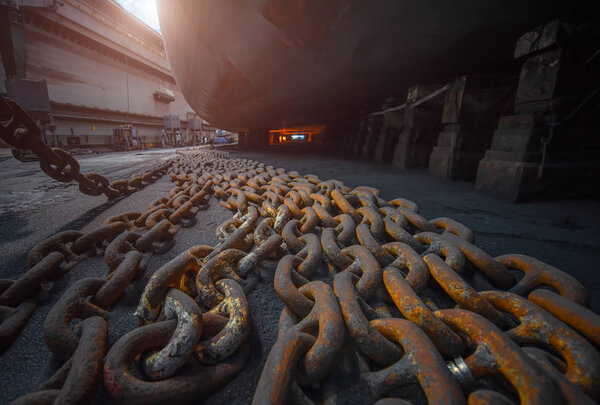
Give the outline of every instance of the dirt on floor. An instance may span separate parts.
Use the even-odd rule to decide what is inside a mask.
[[[501,202],[475,191],[473,183],[448,182],[432,178],[424,168],[400,171],[387,165],[326,156],[304,151],[300,153],[287,150],[273,149],[264,152],[229,150],[232,156],[252,159],[305,174],[313,173],[323,179],[338,179],[350,186],[367,185],[379,188],[384,199],[407,198],[418,204],[422,215],[429,219],[445,216],[458,220],[473,230],[477,245],[493,256],[508,253],[520,253],[533,256],[573,275],[588,287],[592,299],[591,308],[600,313],[600,277],[596,268],[600,262],[600,204],[596,201],[554,201],[515,205]],[[42,177],[33,182],[23,171],[26,187],[10,176],[0,179],[0,189],[25,192],[30,188],[44,193],[25,210],[18,210],[23,205],[8,199],[0,223],[3,236],[0,240],[0,278],[15,278],[27,270],[26,255],[33,244],[61,230],[74,229],[84,232],[94,229],[106,218],[122,212],[143,210],[152,201],[167,194],[173,185],[166,176],[143,190],[121,200],[107,203],[105,198],[81,196],[74,185],[38,188],[47,181]],[[59,365],[46,346],[40,329],[48,312],[67,288],[82,277],[106,277],[107,269],[101,256],[85,261],[41,294],[38,308],[16,342],[0,356],[0,404],[6,403],[32,390],[52,374]],[[234,380],[206,398],[197,400],[199,404],[241,404],[250,403],[265,360],[277,337],[277,324],[283,305],[273,287],[272,279],[277,263],[267,260],[261,267],[262,281],[248,296],[252,319],[252,329],[249,336],[251,350],[248,364]],[[232,215],[212,198],[208,209],[197,214],[198,222],[193,228],[183,228],[177,233],[175,246],[165,254],[152,257],[145,275],[128,287],[125,295],[112,307],[108,317],[109,347],[125,333],[137,327],[137,320],[133,314],[141,293],[150,276],[161,266],[188,248],[200,244],[216,245],[215,228]],[[349,374],[332,379],[338,393],[337,403],[371,403],[374,399],[356,375]],[[111,164],[129,159],[128,153],[108,157]],[[100,387],[95,403],[108,403],[109,399]],[[15,194],[14,198],[22,202],[25,197]],[[328,283],[327,275],[323,272],[322,277]],[[37,171],[33,165],[26,170]],[[0,161],[0,168],[8,162]],[[164,158],[166,153],[155,158]]]

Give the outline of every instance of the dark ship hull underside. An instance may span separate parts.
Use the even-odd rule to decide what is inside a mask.
[[[169,59],[178,84],[190,105],[206,120],[218,127],[233,130],[262,130],[290,126],[331,123],[355,117],[381,103],[390,95],[401,95],[410,85],[443,83],[461,74],[497,73],[510,69],[516,39],[528,30],[555,17],[583,18],[599,6],[587,1],[535,0],[468,0],[458,1],[436,0],[318,0],[158,0],[161,27]]]

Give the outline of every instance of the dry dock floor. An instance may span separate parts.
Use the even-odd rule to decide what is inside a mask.
[[[445,216],[458,220],[473,230],[477,245],[490,254],[519,253],[531,255],[573,275],[589,288],[592,299],[591,308],[600,313],[600,203],[596,200],[563,200],[513,205],[498,201],[476,191],[473,183],[447,182],[431,177],[425,169],[397,170],[390,166],[371,162],[329,157],[311,152],[294,153],[288,150],[276,149],[261,152],[230,149],[232,156],[252,159],[305,174],[312,173],[323,179],[338,179],[350,186],[367,185],[379,188],[384,199],[407,198],[417,203],[426,219]],[[51,179],[42,173],[37,162],[19,163],[4,150],[0,150],[0,278],[17,278],[27,270],[27,252],[34,244],[62,230],[73,229],[85,232],[98,227],[105,218],[122,212],[143,210],[153,200],[166,195],[173,186],[167,176],[131,196],[114,201],[80,194],[76,184],[63,184]],[[30,391],[52,374],[58,364],[52,357],[41,334],[41,327],[47,313],[66,288],[82,277],[106,277],[107,268],[100,255],[85,261],[53,284],[51,291],[42,292],[38,308],[15,343],[0,356],[0,404],[4,404]],[[273,289],[272,280],[268,279],[248,295],[254,325],[250,336],[252,353],[247,366],[232,382],[199,403],[224,404],[249,403],[267,355],[276,338],[278,320],[283,304]],[[208,210],[198,213],[198,222],[194,227],[181,229],[177,234],[175,246],[164,255],[152,257],[145,276],[131,285],[124,296],[111,309],[108,320],[110,346],[125,333],[138,325],[133,313],[145,284],[152,272],[187,248],[199,244],[216,245],[215,227],[232,215],[212,198]],[[83,174],[93,170],[108,177],[112,181],[139,173],[172,156],[175,150],[169,149],[78,156]],[[358,403],[368,400],[360,384],[348,385],[348,396]],[[274,271],[274,264],[265,263],[262,270],[264,274]],[[95,403],[106,403],[109,399],[100,391]]]

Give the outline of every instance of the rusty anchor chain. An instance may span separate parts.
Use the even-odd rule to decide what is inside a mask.
[[[111,199],[130,194],[152,183],[165,174],[170,164],[169,162],[160,165],[139,175],[132,176],[129,180],[118,180],[111,182],[105,177],[95,172],[84,174],[80,173],[80,166],[76,159],[66,151],[60,148],[51,148],[41,141],[40,131],[35,122],[15,101],[0,95],[0,137],[12,147],[21,150],[30,150],[40,158],[40,168],[49,176],[58,181],[67,183],[73,181],[78,182],[80,192],[88,195],[97,196],[102,194]]]
[[[475,236],[467,226],[449,218],[425,219],[417,204],[403,197],[385,201],[377,189],[366,186],[351,188],[336,180],[323,181],[314,175],[304,175],[245,159],[233,159],[225,152],[193,148],[181,150],[166,170],[174,186],[169,194],[152,202],[144,212],[127,212],[105,219],[101,227],[88,233],[65,231],[47,239],[30,249],[28,270],[19,280],[0,280],[0,345],[9,346],[34,310],[38,291],[94,255],[103,254],[108,276],[83,279],[72,285],[55,304],[44,322],[43,335],[50,350],[64,365],[36,390],[13,403],[90,401],[99,383],[115,403],[192,403],[230,382],[245,367],[250,351],[251,315],[257,316],[247,297],[267,276],[284,305],[279,321],[277,339],[266,359],[252,400],[253,404],[322,403],[346,403],[336,397],[336,379],[355,378],[375,404],[404,404],[409,399],[432,403],[469,404],[498,403],[592,403],[600,398],[600,318],[587,308],[590,298],[584,286],[562,271],[536,259],[521,255],[491,256],[475,245]],[[195,219],[213,197],[234,215],[216,228],[217,246],[193,245],[153,272],[144,289],[135,313],[140,325],[107,347],[105,318],[131,281],[145,272],[152,257],[173,248],[180,227],[194,227]],[[415,399],[409,395],[408,386],[419,387]],[[9,119],[2,126],[15,131]],[[74,166],[67,165],[60,170],[67,174]]]

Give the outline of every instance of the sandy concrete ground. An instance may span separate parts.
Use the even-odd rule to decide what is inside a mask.
[[[600,204],[596,201],[559,201],[515,205],[499,202],[475,191],[472,183],[450,183],[433,178],[424,170],[399,171],[388,166],[343,159],[332,159],[309,153],[295,154],[280,150],[257,152],[230,150],[233,156],[253,159],[306,174],[313,173],[324,179],[337,178],[350,186],[367,185],[379,188],[384,199],[400,197],[408,198],[419,204],[424,217],[449,216],[469,226],[476,234],[476,244],[492,255],[507,253],[523,253],[537,257],[575,276],[590,289],[593,310],[600,312],[600,277],[596,270],[600,260]],[[62,184],[48,178],[40,171],[36,162],[21,163],[0,152],[0,278],[17,278],[27,270],[26,257],[28,250],[36,243],[62,230],[74,229],[86,232],[94,229],[106,218],[122,212],[144,210],[148,203],[167,194],[173,186],[166,177],[127,198],[109,202],[103,197],[91,197],[80,194],[75,184]],[[0,356],[0,404],[6,403],[30,391],[51,375],[58,365],[45,345],[41,332],[41,326],[48,312],[67,287],[83,277],[106,277],[107,269],[102,257],[98,256],[85,261],[53,284],[51,291],[41,292],[38,308],[15,343]],[[253,321],[250,337],[251,355],[247,366],[232,382],[198,403],[225,404],[250,403],[266,357],[276,338],[277,324],[283,305],[273,288],[272,279],[275,263],[267,262],[261,267],[265,279],[248,295]],[[177,233],[175,246],[164,255],[152,257],[144,277],[131,285],[123,298],[112,307],[108,319],[110,346],[125,333],[138,325],[133,312],[149,276],[162,265],[189,247],[199,244],[216,245],[214,229],[232,215],[211,198],[209,210],[198,213],[198,223],[192,228],[183,228]],[[172,154],[174,150],[156,150],[141,152],[123,152],[78,157],[84,172],[96,170],[113,180],[129,176],[149,168]],[[358,379],[350,377],[336,383],[345,393],[338,403],[368,403],[372,400]],[[109,400],[100,389],[95,403],[105,403]]]

